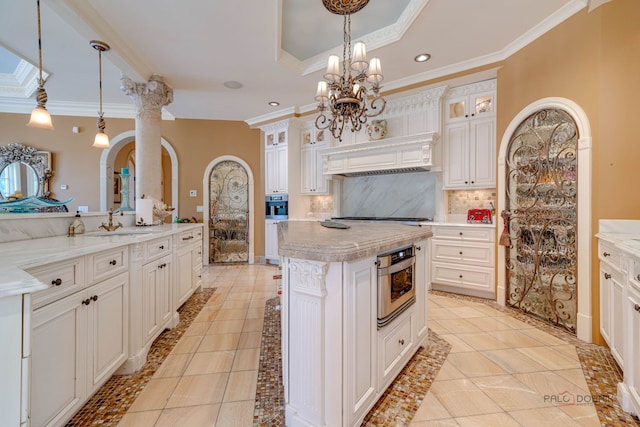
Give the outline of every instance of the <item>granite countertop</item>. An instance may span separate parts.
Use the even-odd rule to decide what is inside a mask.
[[[414,226],[391,223],[348,221],[349,229],[328,228],[321,226],[320,222],[304,221],[283,221],[278,224],[279,255],[286,257],[320,261],[335,262],[350,261],[372,256],[431,237],[432,233],[430,226]]]
[[[24,271],[26,269],[50,263],[135,243],[139,243],[173,234],[177,232],[202,227],[202,223],[172,224],[145,227],[125,227],[112,232],[100,231],[77,235],[73,237],[61,236],[14,241],[0,244],[0,297],[33,292],[49,287]]]

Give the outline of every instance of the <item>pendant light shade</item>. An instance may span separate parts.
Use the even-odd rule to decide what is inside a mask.
[[[42,63],[42,53],[41,30],[40,5],[40,0],[37,0],[37,18],[38,40],[39,68],[38,88],[36,92],[37,106],[32,112],[27,126],[37,128],[49,130],[54,130],[51,117],[46,108],[47,96],[44,86]]]
[[[111,48],[107,43],[101,41],[93,40],[90,41],[90,45],[99,52],[99,105],[98,120],[97,124],[98,132],[95,137],[93,147],[100,148],[108,148],[110,147],[108,135],[104,131],[106,127],[105,121],[103,117],[102,104],[102,75],[101,56],[103,51],[107,51]]]

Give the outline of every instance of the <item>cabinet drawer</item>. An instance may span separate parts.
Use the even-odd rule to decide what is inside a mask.
[[[620,270],[621,268],[621,256],[620,251],[610,244],[599,239],[599,244],[598,253],[599,259],[608,263],[612,265],[615,269]],[[640,273],[640,268],[639,271],[635,274]]]
[[[177,244],[178,248],[184,247],[198,242],[202,240],[202,228],[193,229],[186,231],[177,234]]]
[[[96,283],[124,272],[128,271],[128,246],[116,248],[87,256],[87,262],[89,271],[88,278],[88,283],[91,284]]]
[[[459,243],[448,241],[443,242],[434,240],[432,248],[433,260],[435,261],[459,263],[490,267],[494,267],[495,249],[492,244],[479,244]]]
[[[433,238],[436,239],[450,239],[462,241],[468,240],[470,241],[493,242],[495,241],[495,229],[493,228],[481,227],[475,228],[471,226],[466,227],[446,226],[432,226]]]
[[[400,317],[398,322],[389,333],[382,338],[382,351],[383,375],[385,379],[405,353],[410,350],[413,345],[412,338],[412,316]]]
[[[171,236],[166,236],[168,237],[153,240],[146,243],[145,248],[145,259],[150,260],[171,253],[172,249],[172,240]]]
[[[84,257],[49,264],[27,270],[27,272],[51,287],[34,293],[33,298],[33,308],[35,309],[55,301],[65,296],[73,293],[81,289],[85,286],[85,268]]]
[[[484,292],[494,292],[495,285],[494,280],[494,268],[472,267],[468,267],[432,262],[432,283],[440,283],[440,284],[472,289]]]

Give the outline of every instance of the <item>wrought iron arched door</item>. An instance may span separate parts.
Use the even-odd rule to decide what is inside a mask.
[[[506,268],[507,304],[524,312],[576,333],[577,293],[577,165],[578,132],[575,122],[569,114],[559,109],[543,109],[531,115],[520,124],[510,138],[505,161],[506,181],[506,209],[501,213],[507,225],[499,242],[506,246]]]
[[[229,263],[248,262],[249,258],[248,223],[249,210],[248,206],[249,186],[248,174],[244,167],[236,161],[226,160],[215,165],[211,172],[209,179],[210,246],[209,255],[210,263]]]

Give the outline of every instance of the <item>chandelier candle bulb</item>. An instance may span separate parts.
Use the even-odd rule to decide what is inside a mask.
[[[336,55],[331,55],[328,59],[328,64],[326,73],[324,76],[324,78],[330,81],[335,81],[339,76],[339,57]]]
[[[356,71],[360,73],[367,69],[368,64],[366,58],[366,48],[364,42],[358,42],[354,44],[353,55],[353,62],[351,66],[352,70]]]
[[[317,101],[323,102],[328,99],[329,94],[328,93],[328,89],[327,82],[323,81],[319,81],[318,84],[315,99]]]

